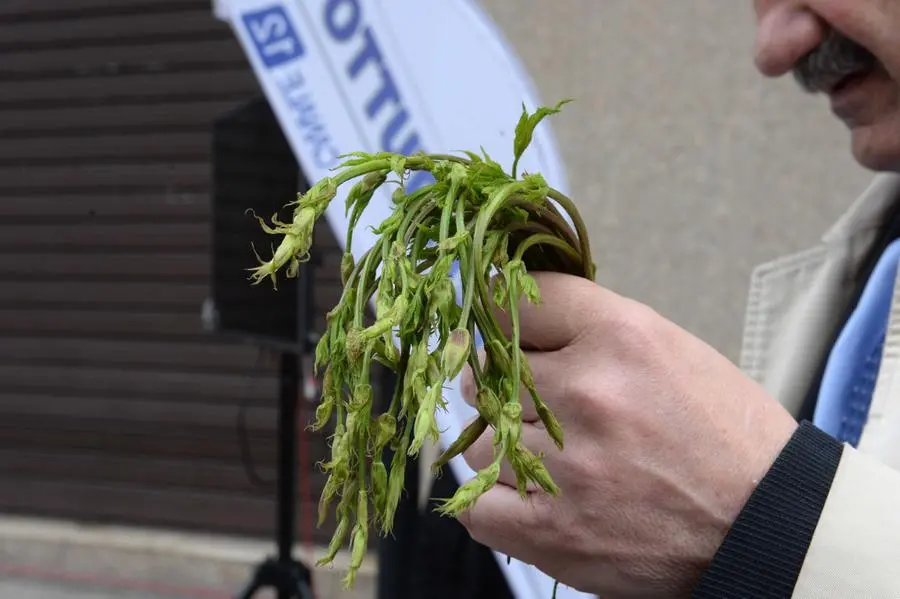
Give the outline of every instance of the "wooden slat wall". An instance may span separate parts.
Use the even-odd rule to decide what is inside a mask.
[[[255,485],[245,470],[237,422],[245,405],[246,439],[259,476],[270,481],[274,476],[277,384],[273,360],[260,360],[255,348],[227,343],[201,330],[201,304],[209,293],[210,257],[211,122],[261,93],[233,34],[213,17],[209,0],[5,0],[0,5],[0,482],[0,511],[268,536],[273,533],[274,488]],[[339,294],[338,258],[326,253],[316,279],[317,323]],[[321,226],[316,237],[320,255],[337,247],[327,228]],[[315,436],[309,451],[311,464],[326,457],[323,436]],[[315,501],[323,481],[313,468],[304,472]],[[320,542],[330,535],[328,525],[315,533]]]

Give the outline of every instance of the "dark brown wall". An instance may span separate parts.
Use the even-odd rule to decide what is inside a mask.
[[[249,446],[262,477],[272,479],[277,388],[273,359],[260,360],[255,348],[223,342],[202,330],[200,307],[210,291],[210,121],[261,93],[233,34],[212,16],[210,0],[5,0],[0,3],[0,511],[269,536],[274,518],[273,489],[252,484],[243,467],[237,422],[240,407],[246,404]],[[318,273],[325,304],[338,292],[334,273]],[[310,451],[312,461],[324,458],[324,440],[315,436]],[[314,501],[323,480],[316,474],[310,486]],[[334,240],[323,226],[320,244],[334,247]]]

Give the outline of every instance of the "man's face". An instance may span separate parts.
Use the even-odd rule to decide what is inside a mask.
[[[805,91],[824,94],[829,98],[833,113],[847,125],[851,132],[853,156],[864,166],[875,170],[900,172],[900,33],[900,0],[754,0],[757,19],[756,65],[765,75],[775,77],[791,73]]]

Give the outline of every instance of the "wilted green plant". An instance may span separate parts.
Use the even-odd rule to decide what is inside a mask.
[[[351,558],[345,585],[352,586],[365,553],[370,525],[390,533],[401,494],[407,457],[416,455],[427,439],[439,440],[436,411],[446,407],[442,389],[469,363],[476,380],[478,417],[434,464],[439,469],[491,428],[496,460],[463,485],[439,509],[451,517],[465,510],[497,482],[504,458],[516,472],[518,490],[524,495],[529,480],[553,495],[559,491],[539,457],[521,444],[520,384],[528,390],[549,436],[561,450],[564,434],[552,412],[538,394],[519,342],[518,305],[522,298],[540,303],[539,290],[529,271],[551,270],[594,279],[595,271],[585,227],[572,201],[535,173],[517,176],[517,165],[541,119],[558,112],[565,101],[552,108],[543,107],[531,114],[524,108],[515,132],[513,173],[509,174],[485,153],[465,152],[466,157],[430,154],[355,153],[291,204],[294,208],[292,223],[259,221],[268,233],[283,236],[272,258],[252,270],[252,281],[275,280],[279,269],[294,277],[311,249],[313,228],[342,185],[359,178],[347,195],[348,233],[341,269],[344,290],[340,302],[327,314],[327,328],[316,349],[316,369],[324,372],[322,397],[313,426],[318,431],[336,416],[330,461],[323,465],[328,477],[319,505],[320,526],[335,499],[338,524],[326,555],[318,563],[330,563],[350,536]],[[351,252],[353,231],[376,190],[384,184],[395,185],[392,214],[374,230],[378,238],[357,264]],[[375,417],[370,371],[376,361],[398,374],[390,406]],[[430,171],[435,182],[408,193],[404,186],[414,171]],[[509,312],[513,338],[506,338],[494,315],[495,305]],[[449,274],[454,263],[459,262],[463,299],[460,306]],[[481,365],[473,349],[476,329],[484,339],[487,360]],[[383,451],[389,446],[394,453],[389,468],[383,461]],[[375,322],[367,323],[367,309],[374,298]],[[574,231],[559,209],[571,217]]]

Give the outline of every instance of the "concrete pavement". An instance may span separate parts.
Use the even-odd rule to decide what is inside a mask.
[[[0,579],[0,597],[12,599],[151,599],[184,599],[138,591],[129,591],[120,589],[112,590],[99,587],[85,586],[68,583],[62,583],[22,579]]]
[[[6,517],[0,517],[0,599],[218,599],[231,599],[249,579],[256,565],[273,551],[269,542],[221,536],[115,526],[88,525],[64,521]],[[336,557],[334,567],[319,568],[314,571],[317,599],[373,599],[376,581],[377,555],[368,555],[353,591],[342,591],[341,583],[348,557],[342,553]],[[297,547],[295,555],[307,563],[314,563],[314,556],[302,547]],[[271,599],[274,595],[266,590],[253,599]],[[314,555],[321,555],[321,548],[315,548]]]

